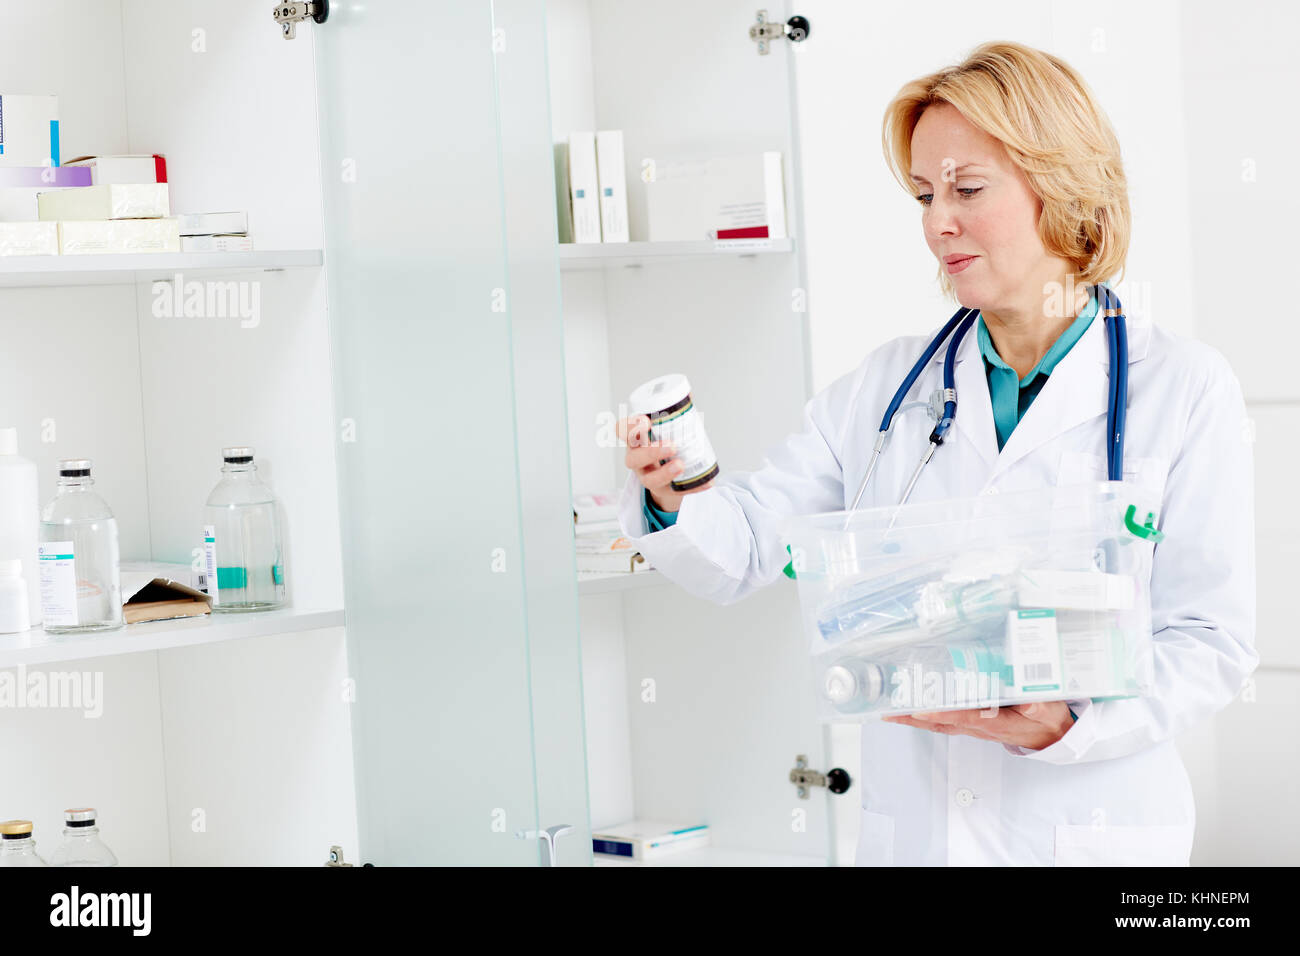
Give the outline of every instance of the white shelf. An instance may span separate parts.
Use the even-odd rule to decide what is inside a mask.
[[[169,280],[179,273],[189,278],[238,273],[319,267],[323,264],[323,251],[319,249],[202,253],[125,254],[47,256],[0,256],[0,287],[39,287],[69,285],[131,284],[138,281]]]
[[[604,854],[593,854],[593,866],[604,867],[823,867],[827,865],[826,860],[820,857],[737,850],[715,847],[707,847],[699,850],[683,852],[648,861],[637,861]]]
[[[274,611],[208,615],[202,617],[129,624],[120,630],[73,636],[52,636],[37,628],[15,634],[0,634],[0,668],[22,665],[35,665],[189,646],[318,629],[344,626],[343,609],[316,609],[282,608]]]
[[[668,583],[661,573],[653,569],[643,571],[606,573],[594,572],[578,572],[578,591],[580,596],[609,593],[664,585]]]
[[[716,257],[735,258],[774,254],[791,253],[794,249],[794,239],[747,239],[743,240],[562,244],[558,245],[561,270],[565,271],[633,267],[668,262],[697,261]]]

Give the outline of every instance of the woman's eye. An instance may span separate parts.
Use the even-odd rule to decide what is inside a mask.
[[[955,190],[962,194],[966,198],[971,198],[977,193],[981,191],[983,187],[966,187]],[[933,198],[933,194],[920,194],[916,197],[923,206],[929,206]]]

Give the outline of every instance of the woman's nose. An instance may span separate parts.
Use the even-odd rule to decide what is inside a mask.
[[[955,207],[936,194],[932,197],[930,205],[926,209],[924,220],[924,227],[927,234],[933,238],[949,237],[960,234],[961,230]]]

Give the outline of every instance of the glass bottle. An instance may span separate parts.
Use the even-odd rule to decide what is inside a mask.
[[[96,810],[91,807],[65,810],[65,825],[62,842],[52,855],[48,865],[55,866],[104,867],[117,865],[117,858],[99,836]]]
[[[241,612],[266,610],[282,607],[285,599],[285,576],[276,500],[271,490],[258,476],[251,447],[238,446],[223,448],[222,478],[208,498],[204,518],[204,534],[209,594],[214,612]]]
[[[10,820],[0,824],[0,867],[43,867],[48,865],[36,852],[32,832],[33,826],[31,821],[23,820]]]
[[[1014,689],[1012,674],[997,645],[979,639],[947,645],[915,645],[892,649],[880,655],[846,655],[834,661],[822,674],[822,693],[838,713],[903,712],[951,707],[977,708],[993,703]]]
[[[118,629],[124,624],[120,584],[118,525],[108,504],[92,488],[91,461],[87,459],[61,459],[56,496],[42,509],[39,550],[38,550],[44,630],[53,635]]]

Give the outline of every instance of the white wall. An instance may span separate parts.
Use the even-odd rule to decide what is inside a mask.
[[[1178,740],[1198,798],[1198,831],[1193,864],[1300,862],[1300,832],[1288,821],[1300,779],[1299,749],[1285,730],[1287,704],[1300,696],[1300,667],[1286,592],[1300,563],[1300,519],[1294,507],[1290,478],[1300,461],[1290,437],[1300,424],[1300,388],[1285,366],[1300,336],[1281,295],[1291,253],[1286,233],[1300,202],[1282,172],[1300,148],[1296,125],[1283,117],[1292,105],[1300,74],[1287,44],[1300,25],[1295,4],[1254,0],[1228,8],[1217,2],[1094,3],[1087,6],[1017,0],[981,4],[973,19],[969,5],[946,0],[922,8],[812,0],[798,6],[813,26],[809,41],[796,48],[814,386],[821,390],[878,345],[899,335],[923,333],[945,321],[957,306],[939,296],[934,264],[921,233],[917,205],[887,172],[880,141],[884,107],[905,81],[961,60],[980,41],[1009,38],[1062,56],[1086,77],[1117,130],[1130,186],[1135,232],[1124,280],[1117,289],[1128,309],[1177,332],[1202,338],[1224,351],[1240,377],[1261,439],[1256,446],[1261,667],[1251,703],[1241,702]]]

